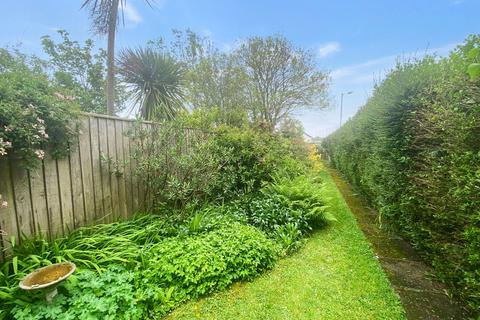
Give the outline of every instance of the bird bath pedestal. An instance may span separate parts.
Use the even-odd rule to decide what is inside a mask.
[[[45,292],[45,297],[48,302],[51,303],[53,298],[57,295],[57,287],[61,282],[67,278],[74,272],[76,268],[75,264],[68,262],[63,263],[59,263],[40,268],[27,275],[19,284],[20,288],[29,291],[36,290],[40,290]]]

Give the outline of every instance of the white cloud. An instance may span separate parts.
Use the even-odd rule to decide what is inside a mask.
[[[375,76],[382,78],[385,73],[395,66],[395,64],[398,60],[405,61],[409,59],[420,58],[427,54],[435,54],[438,56],[443,56],[447,54],[458,45],[458,42],[441,47],[412,52],[386,56],[373,59],[354,65],[346,66],[333,70],[330,75],[334,82],[341,80],[350,82],[356,84],[364,83],[368,82],[373,83]]]
[[[342,92],[346,92],[353,91],[353,94],[344,97],[342,123],[355,114],[360,106],[364,105],[367,100],[371,96],[374,85],[382,80],[390,69],[394,67],[397,60],[403,61],[414,58],[421,58],[427,53],[431,54],[435,53],[438,56],[446,56],[458,43],[453,43],[438,48],[434,48],[427,50],[419,50],[412,52],[403,53],[374,58],[357,64],[345,66],[332,71],[330,75],[332,78],[332,84],[330,90],[332,98],[331,108],[321,111],[313,110],[309,110],[298,116],[308,133],[315,136],[326,136],[338,128],[340,124],[340,96]]]
[[[130,2],[126,2],[124,6],[122,7],[123,13],[127,21],[128,21],[134,24],[137,24],[143,21],[143,19],[141,15],[140,15],[138,11]]]
[[[320,46],[317,51],[317,54],[319,58],[324,58],[335,53],[340,51],[341,49],[340,43],[338,42],[330,42],[320,45]]]

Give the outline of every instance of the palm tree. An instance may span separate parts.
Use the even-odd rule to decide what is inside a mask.
[[[125,49],[120,53],[118,61],[119,72],[123,81],[129,85],[134,101],[139,107],[139,113],[141,117],[147,120],[170,120],[174,118],[180,110],[185,109],[183,101],[184,97],[183,82],[185,73],[183,67],[171,57],[163,53],[150,48],[138,48],[134,49]]]
[[[88,7],[93,26],[94,32],[99,35],[108,35],[107,60],[107,111],[109,115],[114,115],[115,111],[114,105],[115,97],[115,55],[114,51],[115,47],[115,42],[116,28],[119,22],[118,13],[119,7],[124,8],[126,4],[126,0],[85,0],[81,8]],[[152,0],[144,0],[150,7]]]

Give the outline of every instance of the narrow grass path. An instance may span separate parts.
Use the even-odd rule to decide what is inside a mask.
[[[363,234],[358,227],[356,221],[328,173],[322,171],[321,176],[327,184],[332,210],[338,220],[330,227],[314,234],[300,252],[279,261],[275,268],[252,282],[236,284],[227,290],[199,300],[187,303],[175,310],[167,319],[333,319],[405,319],[404,310]]]
[[[468,314],[462,304],[448,295],[447,287],[430,276],[435,273],[432,268],[424,262],[420,256],[408,242],[393,233],[387,232],[379,228],[376,222],[377,214],[363,203],[361,198],[357,196],[352,188],[340,175],[335,169],[329,167],[328,171],[357,221],[357,223],[370,243],[389,279],[392,286],[399,296],[406,311],[407,318],[411,320],[421,320],[425,319],[434,320],[445,320],[468,319]]]

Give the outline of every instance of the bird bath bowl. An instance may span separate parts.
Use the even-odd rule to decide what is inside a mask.
[[[46,300],[50,303],[57,293],[57,287],[60,283],[71,275],[75,271],[76,267],[74,263],[68,262],[58,263],[37,269],[31,273],[26,276],[19,284],[20,288],[27,291],[38,290],[45,292],[45,296]]]

